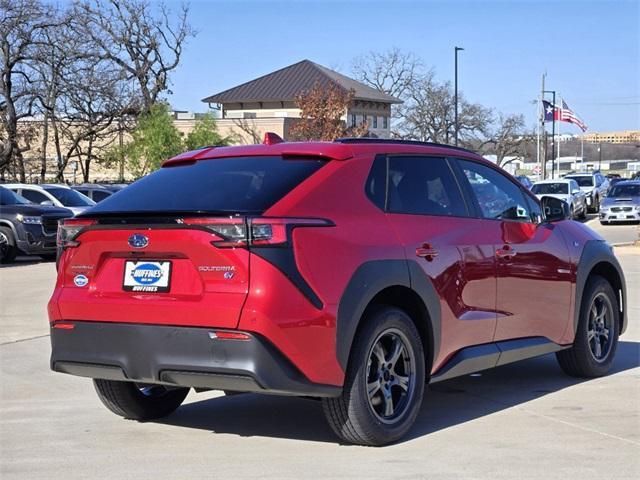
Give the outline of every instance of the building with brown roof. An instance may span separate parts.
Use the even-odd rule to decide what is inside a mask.
[[[325,86],[334,85],[341,89],[354,92],[353,104],[345,111],[343,119],[348,125],[353,126],[366,122],[372,135],[384,138],[390,137],[390,121],[392,105],[402,103],[399,99],[384,93],[346,76],[308,60],[299,62],[203,99],[207,103],[212,107],[220,110],[220,119],[216,122],[221,134],[239,137],[240,143],[254,143],[260,140],[265,131],[272,131],[287,139],[290,127],[296,118],[300,118],[300,110],[295,103],[296,95],[317,85]]]

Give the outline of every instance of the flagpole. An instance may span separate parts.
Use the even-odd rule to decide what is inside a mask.
[[[556,159],[558,163],[558,170],[560,170],[559,158],[560,156],[560,129],[562,121],[563,109],[562,97],[559,93],[559,107],[558,130],[557,134],[558,138],[557,145],[557,152]]]
[[[539,148],[540,155],[541,173],[541,180],[546,180],[546,171],[547,149],[546,128],[545,124],[544,101],[545,87],[545,83],[546,71],[542,76],[542,86],[540,98],[541,107],[540,108],[540,122],[539,129],[540,135],[544,135],[543,143],[544,144],[540,146],[544,149],[541,152]]]

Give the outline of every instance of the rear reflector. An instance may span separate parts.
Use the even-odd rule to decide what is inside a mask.
[[[251,340],[251,336],[247,334],[239,332],[219,331],[209,333],[210,338],[214,339],[227,340],[242,340],[244,341]]]
[[[73,330],[75,327],[76,326],[72,323],[67,323],[57,322],[52,325],[53,328],[58,329],[69,330]]]

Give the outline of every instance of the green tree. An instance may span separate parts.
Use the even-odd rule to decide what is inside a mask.
[[[159,168],[164,160],[176,155],[182,151],[182,143],[180,134],[174,125],[166,104],[154,104],[150,112],[141,116],[136,127],[132,133],[132,141],[125,145],[124,152],[128,160],[131,171],[136,177],[140,177]]]
[[[212,114],[208,113],[197,121],[193,130],[189,132],[185,140],[184,145],[187,150],[192,150],[206,146],[226,146],[230,144],[230,139],[227,137],[223,137],[218,133],[215,120]]]

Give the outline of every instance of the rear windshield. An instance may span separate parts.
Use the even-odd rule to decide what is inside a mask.
[[[535,184],[532,188],[532,193],[540,195],[543,194],[551,194],[549,195],[558,194],[568,194],[568,183],[547,183],[545,184]]]
[[[114,195],[107,198],[90,210],[88,214],[149,212],[158,213],[163,212],[262,213],[321,167],[326,161],[311,159],[284,159],[280,157],[269,157],[253,156],[203,160],[193,163],[163,168],[141,179]]]
[[[580,187],[586,187],[593,186],[594,184],[594,180],[592,176],[573,176],[569,177],[565,177],[572,179],[576,181]]]
[[[76,207],[91,206],[95,204],[92,200],[81,193],[69,188],[48,187],[44,187],[47,192],[48,192],[61,202],[64,207]]]

